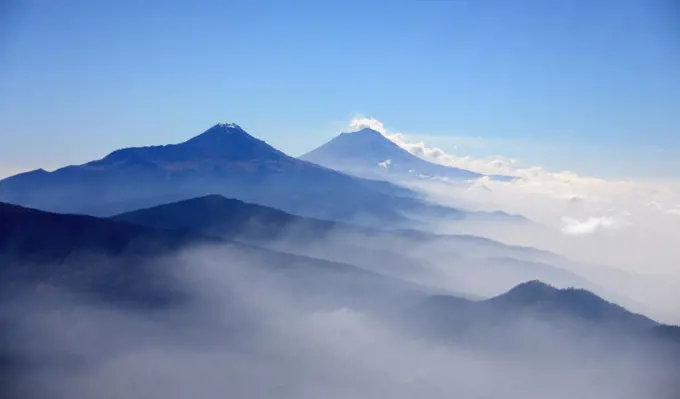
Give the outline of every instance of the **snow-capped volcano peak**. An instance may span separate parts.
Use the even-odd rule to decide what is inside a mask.
[[[216,127],[227,128],[240,129],[242,128],[238,125],[234,123],[229,123],[221,122],[215,125]]]

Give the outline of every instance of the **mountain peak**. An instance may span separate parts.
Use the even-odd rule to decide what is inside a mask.
[[[253,144],[258,143],[265,144],[262,141],[257,139],[249,134],[237,124],[233,123],[222,123],[222,122],[214,125],[204,132],[188,140],[185,144],[202,144],[222,146],[227,145],[232,145],[236,144],[234,140],[244,143],[248,142]]]
[[[197,137],[210,133],[229,134],[236,134],[240,133],[245,134],[249,136],[240,126],[234,123],[227,123],[221,122],[214,125]]]
[[[558,293],[560,290],[539,280],[532,280],[520,284],[511,289],[507,292],[495,298],[503,298],[515,301],[529,302],[546,299]]]
[[[387,144],[392,142],[389,139],[379,132],[373,129],[369,128],[363,128],[357,131],[341,133],[339,136],[335,137],[342,140],[349,140],[353,141],[360,140],[369,140],[373,142],[379,142]]]
[[[370,135],[378,135],[383,136],[381,133],[373,129],[369,128],[363,128],[357,131],[349,133],[351,134],[355,134]]]
[[[220,122],[210,127],[206,132],[216,131],[227,134],[242,133],[246,133],[244,129],[239,125],[235,123]]]
[[[88,166],[102,167],[101,162],[108,166],[115,165],[144,165],[178,170],[178,164],[183,164],[183,167],[195,168],[198,164],[217,166],[231,162],[281,160],[285,159],[286,155],[252,136],[235,123],[217,123],[202,133],[182,143],[159,146],[126,148],[112,152],[101,161],[95,161],[88,164]]]
[[[243,130],[240,126],[234,123],[218,122],[213,128],[217,127],[221,128],[225,128],[229,129],[230,128],[234,129]]]

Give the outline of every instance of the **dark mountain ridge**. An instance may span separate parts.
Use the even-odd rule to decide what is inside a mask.
[[[0,203],[0,290],[5,295],[15,287],[29,286],[72,290],[98,295],[108,300],[149,304],[163,303],[177,297],[177,287],[172,287],[173,272],[189,266],[177,254],[184,250],[211,248],[227,256],[224,262],[242,258],[268,273],[304,275],[303,281],[313,281],[328,273],[336,277],[339,286],[353,287],[354,292],[370,293],[378,291],[376,286],[393,293],[397,289],[420,290],[415,285],[346,264],[276,251],[220,237],[209,236],[186,230],[155,228],[125,222],[82,215],[58,214],[8,204]]]

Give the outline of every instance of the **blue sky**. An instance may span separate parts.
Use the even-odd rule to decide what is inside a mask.
[[[357,114],[378,118],[393,130],[426,137],[444,149],[480,155],[500,154],[516,157],[527,163],[603,176],[680,176],[680,6],[673,0],[619,0],[341,1],[34,1],[4,1],[0,13],[0,175],[40,167],[51,168],[98,158],[119,147],[180,142],[220,121],[236,122],[255,135],[295,156],[313,148],[345,128],[350,119]]]

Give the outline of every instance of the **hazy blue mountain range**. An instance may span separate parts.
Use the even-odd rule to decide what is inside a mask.
[[[324,238],[311,241],[310,246],[320,246],[325,239],[328,247],[352,251],[366,243],[370,251],[402,234],[405,241],[393,241],[385,251],[390,252],[409,240],[425,242],[444,250],[431,235],[411,231],[387,232],[289,215],[284,212],[214,196],[210,196],[117,216],[116,220],[77,215],[55,214],[0,202],[0,395],[4,397],[54,397],[54,386],[61,388],[65,399],[83,377],[86,384],[99,373],[114,379],[119,372],[130,376],[126,359],[152,361],[182,357],[183,362],[208,356],[211,366],[224,359],[237,360],[238,370],[262,363],[268,365],[282,355],[285,368],[308,352],[300,348],[337,324],[340,341],[321,341],[321,348],[338,344],[351,348],[365,343],[352,330],[366,322],[396,331],[410,341],[436,346],[438,355],[463,347],[465,352],[488,356],[506,366],[519,360],[571,370],[581,364],[608,367],[612,358],[648,359],[644,365],[657,370],[651,377],[652,397],[672,399],[680,352],[680,331],[629,311],[582,289],[558,289],[538,281],[525,282],[492,299],[470,300],[447,291],[397,277],[366,267],[264,248],[252,242],[279,242],[290,232],[293,241],[305,238],[294,233],[296,226],[320,233]],[[469,243],[491,249],[494,243],[472,237],[441,237],[465,249]],[[376,269],[390,271],[390,257],[367,253],[374,263],[386,263]],[[300,311],[313,334],[300,336]],[[172,358],[149,356],[155,353],[172,354]],[[242,237],[250,238],[251,243],[237,241]],[[366,241],[352,244],[358,236]],[[203,216],[213,214],[217,222]]]
[[[539,279],[561,288],[578,287],[596,291],[614,300],[623,300],[626,293],[610,291],[570,271],[576,265],[551,253],[524,247],[509,246],[485,238],[459,235],[440,235],[414,230],[396,230],[386,231],[343,223],[301,217],[270,208],[213,195],[134,211],[113,217],[115,220],[131,222],[155,228],[174,229],[240,241],[285,252],[353,265],[385,275],[420,283],[426,286],[452,291],[466,298],[497,295],[522,282]],[[577,289],[574,293],[587,292]]]
[[[585,290],[579,289],[557,289],[538,281],[522,283],[503,294],[487,300],[473,301],[449,295],[441,294],[426,286],[410,283],[350,265],[275,251],[222,238],[198,234],[185,229],[153,228],[125,222],[88,216],[57,214],[0,203],[0,259],[3,265],[0,280],[5,288],[12,284],[25,283],[47,290],[51,287],[91,291],[106,290],[109,297],[116,289],[118,294],[129,299],[142,292],[157,293],[159,289],[170,291],[175,289],[167,278],[158,278],[177,266],[171,262],[160,268],[150,269],[147,262],[154,258],[163,259],[184,249],[206,247],[227,248],[233,257],[248,255],[248,264],[264,265],[267,273],[288,274],[303,273],[291,281],[313,285],[312,276],[325,286],[318,286],[306,293],[334,292],[334,300],[350,301],[355,297],[360,298],[386,296],[393,298],[398,291],[412,294],[410,301],[430,307],[430,311],[456,313],[456,306],[504,308],[504,312],[538,312],[557,317],[575,317],[604,325],[612,323],[634,329],[647,329],[661,325],[643,316],[636,315]],[[253,207],[264,213],[274,211],[232,201],[236,207],[241,206],[240,214],[250,213],[243,208]],[[230,263],[230,256],[218,261]],[[286,214],[280,213],[282,224]],[[304,274],[306,281],[298,280]]]
[[[414,192],[386,182],[356,177],[290,157],[252,137],[234,124],[220,124],[182,144],[118,150],[100,160],[51,172],[35,171],[0,180],[0,197],[15,204],[0,202],[0,386],[15,389],[8,397],[54,397],[44,379],[37,385],[32,379],[44,372],[55,382],[116,363],[120,353],[136,356],[141,348],[153,350],[160,341],[165,351],[183,351],[188,344],[193,354],[256,351],[247,359],[268,364],[273,354],[307,353],[288,349],[301,341],[294,329],[279,336],[302,313],[315,338],[318,317],[340,318],[343,325],[381,325],[389,335],[397,332],[409,340],[493,356],[494,361],[554,362],[556,345],[560,351],[558,364],[582,361],[609,369],[612,354],[649,360],[661,372],[653,375],[654,397],[667,397],[680,367],[680,329],[630,311],[620,292],[612,293],[572,272],[574,264],[553,254],[529,248],[510,246],[480,237],[436,234],[416,229],[432,219],[502,220],[528,222],[520,217],[499,213],[467,212],[427,203]],[[293,338],[280,349],[276,343]]]
[[[342,133],[323,145],[301,156],[301,159],[331,168],[366,177],[377,178],[383,177],[452,180],[467,180],[480,178],[485,175],[463,169],[431,163],[407,151],[378,132],[369,128],[365,128],[359,131],[348,133]],[[490,177],[496,180],[511,180],[511,177],[492,175]]]
[[[305,239],[325,239],[330,232],[361,232],[367,235],[382,235],[399,236],[416,242],[445,237],[462,241],[480,243],[493,243],[493,245],[511,248],[492,240],[473,236],[444,236],[413,229],[390,229],[389,231],[342,222],[300,216],[270,207],[213,194],[159,205],[147,208],[138,209],[109,217],[115,220],[130,222],[160,228],[189,230],[211,235],[248,237],[250,234],[253,238],[264,239],[286,238],[294,234],[303,234]],[[475,212],[470,214],[480,218],[484,213]],[[522,248],[523,251],[536,251],[529,248]],[[508,218],[514,217],[507,214]]]
[[[410,221],[402,214],[408,212],[416,215],[421,212],[456,217],[465,213],[449,208],[435,207],[417,198],[414,192],[385,182],[360,179],[291,157],[250,135],[237,125],[220,123],[186,142],[177,144],[116,150],[102,159],[75,166],[69,166],[50,172],[41,169],[13,176],[0,181],[0,201],[51,211],[88,214],[99,216],[114,214],[153,205],[210,194],[220,194],[285,210],[297,214],[335,220],[350,220],[356,222],[405,225]]]

